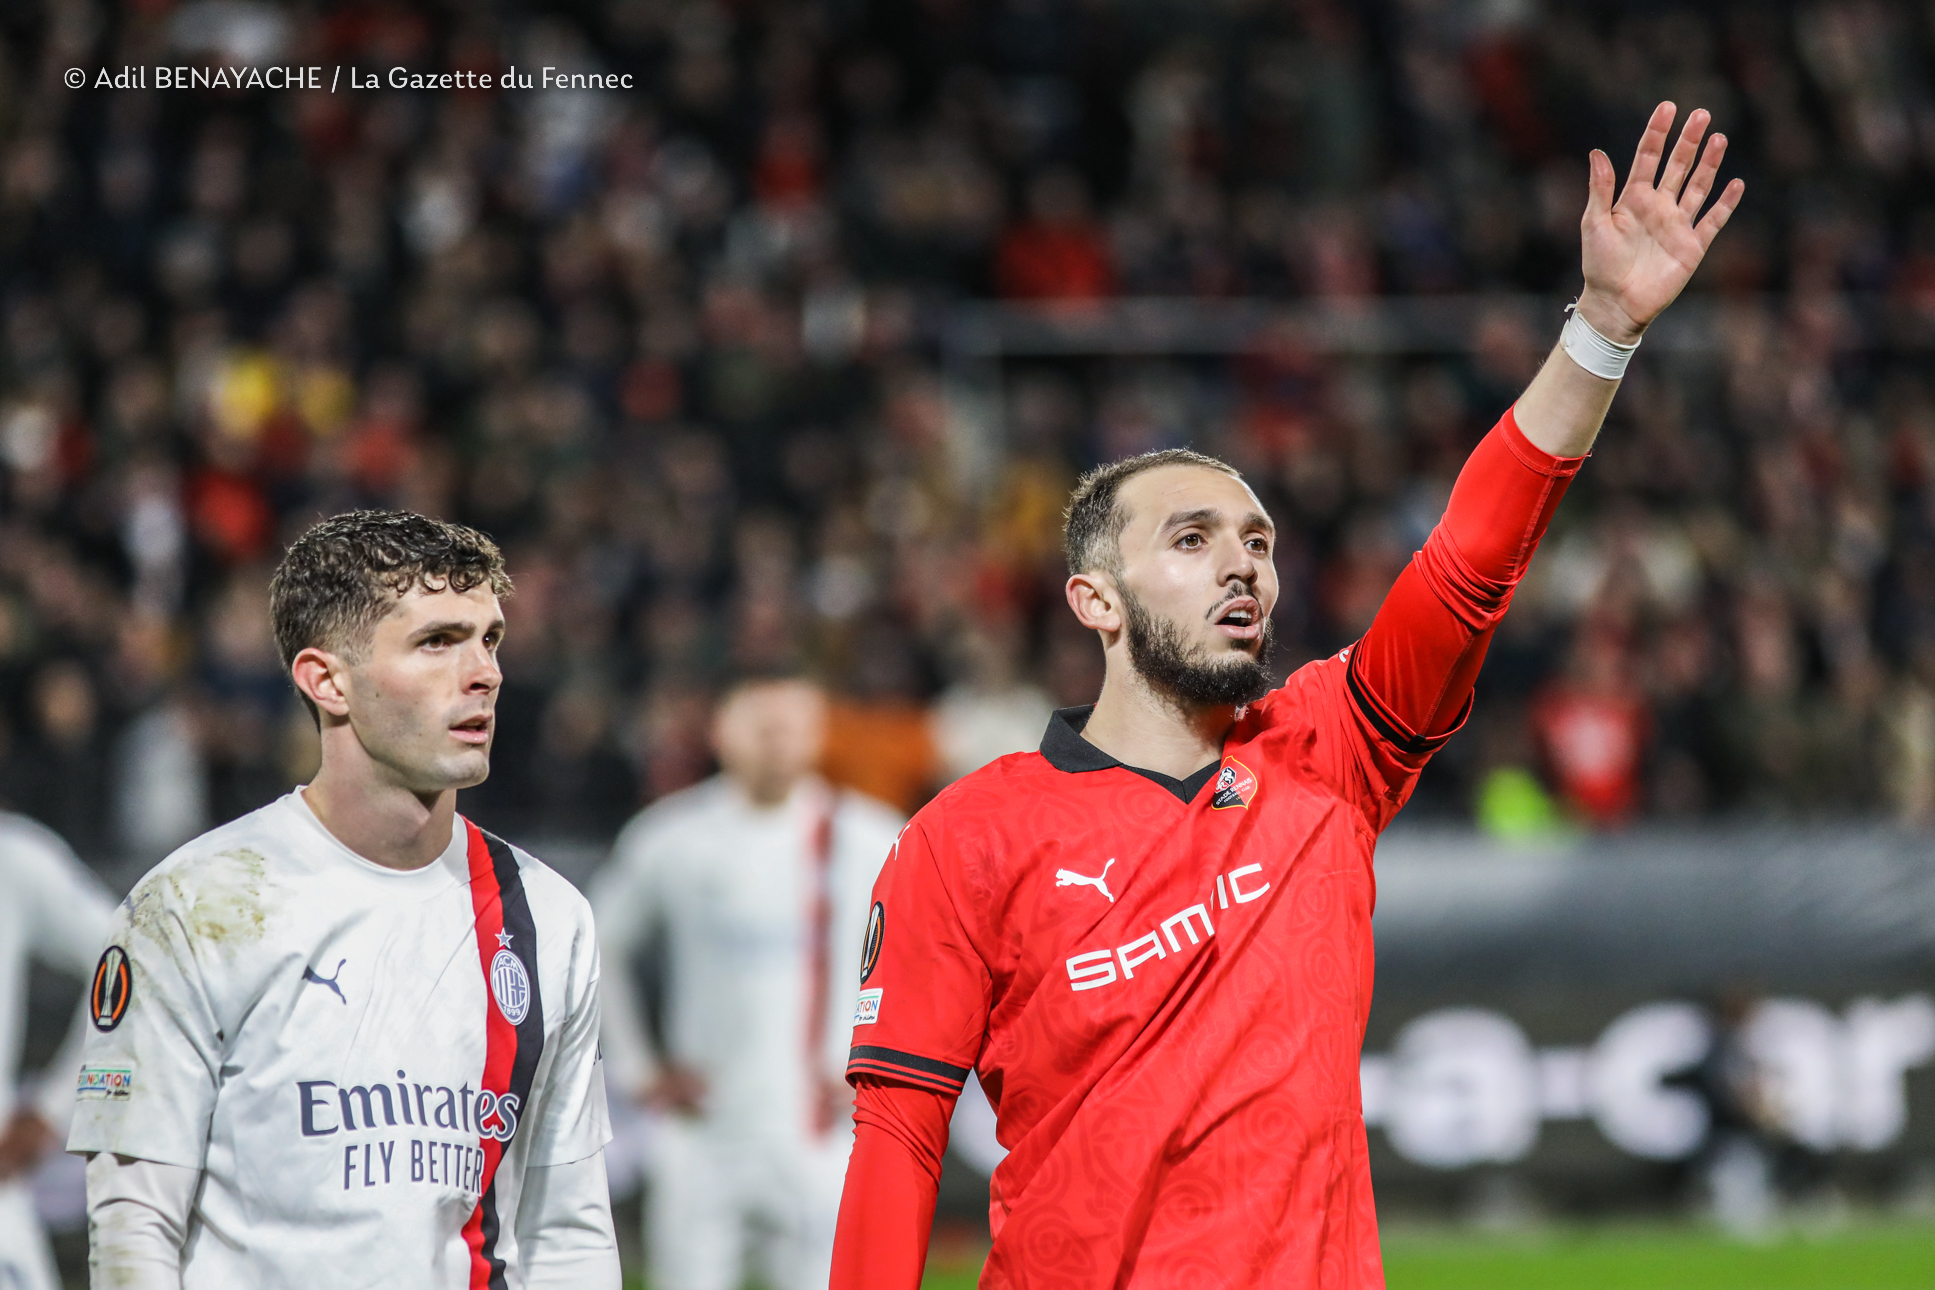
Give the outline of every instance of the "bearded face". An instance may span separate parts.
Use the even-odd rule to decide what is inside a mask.
[[[1267,666],[1273,635],[1270,619],[1280,590],[1272,561],[1276,529],[1257,497],[1241,479],[1219,464],[1184,461],[1151,466],[1121,483],[1114,512],[1120,527],[1113,554],[1098,549],[1085,556],[1099,568],[1071,576],[1067,588],[1071,607],[1084,624],[1102,632],[1112,674],[1132,675],[1167,702],[1186,709],[1237,708],[1264,696],[1274,683]]]
[[[1136,671],[1152,689],[1185,706],[1242,706],[1261,698],[1274,684],[1267,666],[1274,644],[1273,625],[1266,617],[1253,649],[1216,649],[1201,643],[1189,643],[1179,623],[1154,615],[1140,598],[1125,586],[1121,589],[1130,662]]]

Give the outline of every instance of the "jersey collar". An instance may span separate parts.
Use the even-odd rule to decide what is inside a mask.
[[[463,816],[453,816],[451,841],[437,859],[415,869],[401,870],[378,864],[354,851],[337,838],[318,817],[304,795],[304,786],[298,786],[282,798],[320,841],[328,854],[350,862],[354,868],[368,876],[392,883],[418,882],[435,886],[454,879],[461,882],[469,880],[467,852],[468,838]]]
[[[1216,773],[1219,762],[1213,761],[1185,779],[1178,779],[1156,771],[1126,765],[1083,738],[1081,733],[1095,709],[1093,704],[1057,709],[1051,717],[1040,746],[1041,755],[1056,769],[1069,774],[1120,768],[1150,780],[1173,794],[1187,805]]]

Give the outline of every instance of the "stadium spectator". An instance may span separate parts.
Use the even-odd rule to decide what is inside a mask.
[[[1565,676],[1544,693],[1533,708],[1532,721],[1552,778],[1568,802],[1587,820],[1598,826],[1616,826],[1625,822],[1636,808],[1642,783],[1649,719],[1643,700],[1630,679],[1624,644],[1614,631],[1601,627],[1582,631],[1576,640]]]
[[[1051,170],[1036,177],[1029,186],[1028,217],[1010,229],[998,247],[996,273],[1001,295],[1020,300],[1074,301],[1093,300],[1113,293],[1113,269],[1105,242],[1089,213],[1087,196],[1078,177],[1064,170]]]
[[[276,11],[203,4],[27,9],[0,22],[0,799],[65,828],[89,862],[113,866],[274,798],[307,759],[291,696],[224,627],[283,540],[317,515],[359,504],[406,505],[485,527],[528,573],[512,615],[500,772],[465,805],[510,834],[602,834],[641,805],[704,777],[707,696],[733,671],[802,664],[895,723],[893,796],[911,807],[948,775],[928,716],[958,666],[943,644],[982,616],[1014,623],[1022,677],[1069,703],[1092,699],[1096,664],[1051,627],[1057,598],[1039,537],[1076,469],[1128,451],[1188,442],[1242,463],[1286,528],[1280,668],[1346,645],[1442,506],[1447,476],[1524,377],[1509,308],[1464,293],[1569,297],[1581,155],[1636,129],[1638,108],[1598,71],[1644,65],[1712,102],[1757,200],[1688,293],[1698,336],[1648,346],[1605,450],[1523,596],[1524,640],[1498,652],[1482,685],[1517,701],[1558,680],[1611,580],[1652,745],[1623,816],[1689,816],[1757,808],[1930,819],[1926,737],[1912,714],[1935,637],[1935,403],[1925,373],[1935,235],[1916,194],[1931,154],[1919,102],[1935,58],[1935,23],[1907,3],[1593,8],[1572,0],[1465,21],[1463,8],[1307,3],[1194,12],[1080,7],[613,4],[461,14],[406,3]],[[1314,301],[1363,320],[1420,295],[1452,297],[1455,336],[1409,352],[1331,351],[1276,334],[1247,354],[1015,357],[993,387],[963,387],[957,307],[980,298],[1107,310],[1116,296]],[[221,61],[486,70],[548,65],[633,74],[633,92],[227,92],[66,89],[66,68]],[[69,820],[60,794],[83,784],[156,805],[126,749],[153,738],[189,806],[140,826],[120,807]],[[121,622],[149,614],[163,667],[137,703],[120,697]],[[1413,811],[1469,814],[1481,772],[1449,757],[1426,777]],[[893,640],[899,678],[874,690],[851,653],[861,636]],[[538,784],[541,745],[576,771]]]

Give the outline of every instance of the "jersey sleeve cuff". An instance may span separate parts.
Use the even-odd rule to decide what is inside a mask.
[[[959,1066],[885,1047],[857,1045],[851,1049],[845,1077],[850,1082],[863,1075],[873,1076],[956,1096],[962,1091],[970,1071],[968,1067]]]
[[[1507,447],[1523,465],[1541,475],[1569,478],[1577,473],[1587,458],[1554,456],[1537,447],[1525,435],[1516,420],[1516,404],[1506,410],[1499,423],[1500,432]]]
[[[1346,683],[1353,704],[1381,739],[1408,755],[1425,755],[1434,753],[1459,731],[1469,718],[1474,706],[1474,697],[1469,695],[1463,709],[1450,729],[1436,735],[1427,736],[1414,733],[1361,682],[1357,674],[1356,653],[1354,648],[1345,666]]]

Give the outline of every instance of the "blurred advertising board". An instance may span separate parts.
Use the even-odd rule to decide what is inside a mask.
[[[1667,1187],[1723,1133],[1744,1123],[1783,1150],[1812,1158],[1816,1174],[1902,1175],[1935,1159],[1935,845],[1913,834],[1855,828],[1635,832],[1538,846],[1509,846],[1467,834],[1395,831],[1378,849],[1377,992],[1363,1058],[1363,1101],[1380,1188],[1422,1188],[1476,1170],[1508,1168],[1592,1195]]]

